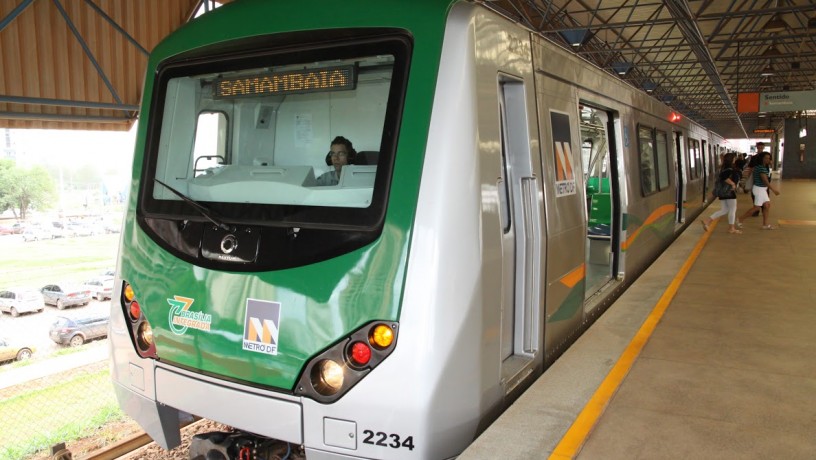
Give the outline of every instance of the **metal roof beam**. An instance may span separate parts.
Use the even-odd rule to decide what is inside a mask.
[[[33,0],[23,0],[20,4],[11,11],[0,23],[0,33],[9,24],[33,2]]]
[[[146,56],[150,53],[143,47],[126,31],[122,27],[91,0],[85,0],[86,3],[113,27],[123,36],[135,46],[140,52]]]
[[[115,117],[59,114],[30,113],[14,112],[6,112],[0,112],[0,119],[25,120],[59,121],[68,122],[103,123],[127,123],[131,122],[137,118],[136,116],[130,117]]]
[[[701,65],[706,72],[711,83],[719,94],[721,99],[725,105],[732,113],[743,132],[745,131],[738,113],[726,88],[718,72],[715,64],[704,39],[691,13],[687,0],[668,0],[664,3],[668,9],[676,20],[678,26],[690,44]],[[748,137],[746,132],[744,137]]]
[[[140,106],[134,105],[80,101],[57,99],[10,96],[0,95],[0,103],[20,104],[41,105],[95,109],[129,111],[138,111]]]
[[[73,23],[59,0],[52,0],[68,26],[91,62],[96,69],[98,74],[108,88],[114,99],[117,103],[122,104],[122,102],[112,85],[104,71],[99,64],[85,41]]]

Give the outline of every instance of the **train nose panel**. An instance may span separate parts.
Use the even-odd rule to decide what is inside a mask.
[[[284,395],[260,391],[255,392],[245,386],[229,386],[223,383],[217,383],[195,378],[159,367],[156,371],[156,400],[173,407],[205,418],[216,420],[236,428],[253,432],[260,435],[297,444],[303,444],[302,421],[302,408],[297,399],[286,400]]]

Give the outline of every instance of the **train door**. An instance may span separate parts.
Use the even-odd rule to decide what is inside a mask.
[[[710,161],[710,157],[709,153],[711,148],[706,140],[702,140],[701,159],[701,170],[704,176],[702,190],[703,193],[702,200],[705,204],[707,195],[708,187],[708,180],[709,176],[708,172]]]
[[[502,273],[502,337],[501,341],[502,377],[505,389],[508,393],[526,377],[533,374],[529,371],[539,346],[540,317],[539,313],[541,268],[540,255],[542,237],[539,208],[539,184],[534,174],[529,131],[529,120],[526,108],[526,96],[523,82],[509,76],[500,76],[499,83],[501,128],[502,177],[498,183],[503,230],[502,243],[503,262]]]
[[[674,132],[675,142],[676,164],[676,220],[679,224],[685,222],[685,210],[684,205],[686,201],[686,184],[687,180],[686,171],[686,160],[684,144],[685,144],[684,137],[681,132]]]
[[[613,277],[614,269],[613,265],[618,254],[618,240],[614,224],[617,213],[616,189],[617,179],[613,176],[614,148],[614,143],[610,142],[611,116],[606,111],[581,104],[580,112],[581,158],[586,190],[586,202],[587,226],[585,260],[585,299],[588,299],[601,290]]]

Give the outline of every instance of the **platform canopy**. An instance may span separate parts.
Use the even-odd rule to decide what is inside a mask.
[[[801,0],[473,0],[546,37],[633,86],[668,104],[673,110],[729,138],[747,138],[757,128],[780,130],[786,118],[807,115],[807,111],[761,113],[736,110],[740,93],[786,93],[796,98],[798,92],[816,91],[816,1]],[[128,130],[138,114],[147,54],[164,37],[198,13],[229,1],[197,0],[0,0],[0,127]]]
[[[215,2],[196,0],[0,0],[0,128],[24,128],[106,130],[128,130],[137,118],[148,54],[159,41],[192,18],[198,11],[213,8]]]

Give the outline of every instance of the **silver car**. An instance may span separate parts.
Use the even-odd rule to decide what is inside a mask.
[[[98,300],[103,300],[110,299],[112,295],[114,278],[109,276],[99,276],[86,281],[79,287],[82,289],[88,291],[88,295]]]
[[[50,284],[43,287],[41,290],[46,304],[54,305],[61,310],[71,306],[83,306],[89,304],[91,294],[90,290],[68,284]]]
[[[33,312],[42,312],[44,309],[44,299],[42,294],[38,290],[23,288],[13,288],[8,290],[0,291],[0,312],[9,313],[16,318],[22,313]]]

